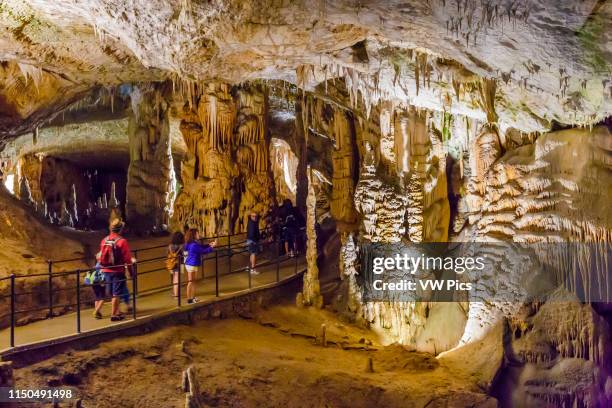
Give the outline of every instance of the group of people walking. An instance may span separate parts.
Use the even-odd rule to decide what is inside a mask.
[[[111,297],[111,321],[119,321],[124,319],[124,315],[120,311],[120,301],[125,302],[129,313],[131,308],[129,304],[130,296],[127,284],[128,274],[136,273],[132,265],[136,262],[132,254],[127,240],[121,235],[125,225],[119,218],[113,218],[109,226],[110,234],[101,240],[99,251],[96,256],[96,267],[86,275],[85,279],[92,287],[95,299],[94,308],[94,316],[97,320],[102,318],[101,310],[107,294]]]
[[[109,226],[110,234],[102,239],[99,252],[96,256],[96,267],[86,275],[86,282],[92,286],[95,298],[94,316],[97,320],[102,318],[102,307],[108,294],[111,299],[111,321],[119,321],[125,319],[120,309],[120,303],[124,302],[130,312],[130,295],[126,281],[136,273],[134,266],[136,261],[131,252],[127,239],[121,235],[125,225],[120,219],[114,217]],[[187,276],[186,295],[188,304],[197,303],[195,283],[197,271],[200,269],[203,257],[212,252],[217,245],[216,240],[206,243],[202,242],[198,230],[194,228],[189,228],[182,232],[173,233],[167,249],[166,268],[172,275],[173,289],[172,293],[174,297],[179,297],[179,275],[183,269]],[[290,257],[297,256],[297,244],[296,240],[299,230],[300,215],[292,205],[291,200],[285,200],[278,212],[280,224],[280,237],[284,244],[285,253]],[[260,251],[262,236],[259,226],[259,215],[255,212],[250,212],[248,219],[245,244],[246,251],[250,254],[247,268],[252,275],[260,274],[256,271],[257,255]]]

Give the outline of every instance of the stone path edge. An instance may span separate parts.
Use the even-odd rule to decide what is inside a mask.
[[[84,350],[96,347],[100,343],[120,337],[146,334],[164,327],[181,324],[189,325],[202,320],[240,316],[244,318],[250,318],[251,311],[258,306],[265,306],[274,301],[294,295],[301,290],[302,277],[306,269],[301,269],[297,274],[287,277],[279,282],[275,282],[254,288],[231,293],[217,298],[190,305],[185,305],[147,316],[96,329],[54,338],[38,342],[25,344],[12,348],[0,350],[0,361],[11,361],[14,368],[18,368],[33,364],[71,350]]]

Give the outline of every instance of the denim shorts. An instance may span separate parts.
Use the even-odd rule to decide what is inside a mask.
[[[259,243],[252,240],[248,240],[248,238],[246,241],[247,249],[250,254],[255,254],[259,253]]]
[[[106,293],[106,285],[102,284],[94,284],[91,286],[94,292],[95,297],[95,301],[104,300]]]
[[[108,292],[111,296],[115,297],[123,295],[127,288],[126,281],[126,277],[125,273],[115,272],[104,272],[106,284],[107,284]]]

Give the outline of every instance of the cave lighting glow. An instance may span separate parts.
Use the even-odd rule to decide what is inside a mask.
[[[286,184],[291,192],[294,193],[297,191],[297,180],[295,180],[295,177],[292,177],[292,174],[289,168],[289,153],[287,152],[286,151],[283,157],[283,167],[284,179]]]
[[[14,181],[15,175],[13,174],[8,174],[4,180],[4,184],[8,191],[13,195],[14,195]]]

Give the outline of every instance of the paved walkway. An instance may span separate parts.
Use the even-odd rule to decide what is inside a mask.
[[[161,312],[177,308],[177,299],[172,296],[170,275],[165,268],[165,248],[139,251],[139,259],[160,258],[149,261],[140,261],[138,268],[137,318],[143,318]],[[259,275],[250,275],[242,269],[248,264],[248,254],[242,253],[231,256],[231,271],[227,256],[218,258],[219,282],[219,295],[222,296],[249,289],[249,280],[251,289],[277,282],[277,262],[264,254],[261,258],[261,263],[273,263],[258,268]],[[17,326],[15,332],[15,345],[20,346],[49,340],[77,333],[77,312],[72,312],[50,319],[40,320],[21,326]],[[215,259],[211,258],[205,260],[197,277],[196,296],[202,301],[215,299]],[[81,312],[81,333],[113,325],[121,324],[122,322],[109,322],[110,304],[108,303],[103,306],[104,319],[98,320],[93,317],[93,306],[90,301],[85,305],[83,301]],[[278,278],[282,280],[304,269],[305,265],[304,257],[294,258],[280,257]],[[0,351],[10,347],[10,328],[0,330]],[[186,305],[185,286],[181,288],[182,306]],[[91,290],[88,286],[82,286],[82,294]],[[128,314],[123,322],[130,321],[132,316]],[[183,273],[180,284],[185,285],[185,277]],[[222,248],[219,257],[224,252]],[[236,247],[235,252],[240,251]]]

